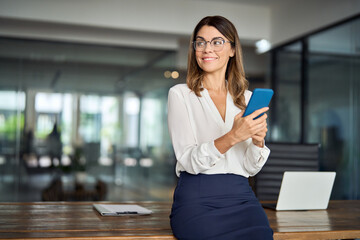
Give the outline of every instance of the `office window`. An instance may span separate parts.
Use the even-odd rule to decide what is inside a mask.
[[[162,124],[158,124],[162,122],[162,114],[161,110],[162,104],[160,99],[152,98],[144,98],[143,101],[142,115],[141,130],[141,145],[145,147],[158,147],[162,145],[163,137],[163,131]]]
[[[125,146],[130,147],[138,147],[139,139],[139,125],[140,127],[139,120],[140,107],[141,102],[140,99],[135,93],[131,92],[126,92],[124,95],[124,129],[125,143],[124,141]]]
[[[101,129],[100,152],[100,163],[104,165],[113,165],[113,157],[116,150],[116,146],[118,146],[120,141],[120,134],[119,103],[118,98],[109,96],[101,98]]]
[[[296,142],[300,141],[300,129],[301,123],[300,118],[301,96],[301,55],[302,47],[300,41],[291,45],[285,47],[277,52],[276,69],[276,91],[274,97],[276,103],[275,112],[273,113],[275,120],[270,131],[271,141],[286,142]]]
[[[359,108],[359,92],[360,44],[359,38],[360,24],[360,19],[334,28],[309,37],[309,74],[308,99],[309,103],[307,125],[308,125],[306,142],[320,142],[320,170],[337,172],[337,177],[333,192],[333,197],[338,199],[351,198],[356,198],[360,189],[358,176],[351,173],[355,170],[359,171],[359,157],[358,150],[360,127],[360,119],[358,114]]]
[[[0,190],[2,191],[0,198],[3,201],[13,201],[17,196],[16,190],[19,183],[19,178],[17,177],[20,172],[19,166],[20,162],[19,158],[22,151],[24,151],[24,137],[23,133],[25,120],[25,116],[24,111],[26,102],[25,97],[25,93],[20,91],[0,91]]]
[[[319,170],[324,171],[337,171],[336,179],[332,194],[332,199],[360,199],[360,154],[359,150],[360,140],[360,117],[359,113],[360,103],[360,19],[356,18],[299,39],[303,44],[301,49],[297,43],[279,47],[273,51],[276,62],[274,85],[275,91],[275,122],[270,122],[271,141],[305,143],[320,143]]]
[[[90,185],[98,180],[102,181],[108,188],[105,200],[115,201],[132,200],[169,200],[175,183],[174,166],[175,160],[167,131],[166,118],[166,106],[168,89],[173,85],[184,81],[184,74],[176,79],[166,79],[163,72],[176,70],[176,52],[172,50],[135,48],[62,42],[7,38],[0,38],[0,92],[0,201],[41,201],[43,192],[57,176],[61,176],[65,188],[72,188],[68,185],[75,176],[83,174],[85,181]],[[62,153],[61,162],[66,164],[52,166],[43,164],[47,150],[46,138],[52,129],[56,121],[61,135]],[[77,162],[85,165],[79,167]]]
[[[21,131],[24,126],[24,119],[25,99],[25,95],[23,92],[9,91],[0,91],[0,136],[1,140],[6,142],[9,141],[15,141],[18,133],[19,127]],[[4,145],[8,145],[5,142]]]
[[[101,118],[101,100],[99,96],[93,95],[82,95],[80,99],[80,122],[79,131],[81,139],[81,142],[100,142]]]
[[[53,128],[55,123],[60,124],[62,105],[62,95],[57,93],[44,93],[40,92],[36,94],[35,101],[35,109],[37,118],[36,121],[36,125],[35,136],[38,138],[45,139],[47,135],[51,132]]]
[[[75,135],[73,129],[74,131],[74,120],[75,122],[74,115],[74,107],[76,106],[76,102],[74,97],[73,94],[67,93],[66,93],[62,95],[62,103],[61,122],[60,126],[61,132],[61,137],[62,143],[64,147],[64,153],[68,155],[72,149],[73,139]]]

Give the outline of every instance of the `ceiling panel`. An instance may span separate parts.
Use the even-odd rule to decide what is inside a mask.
[[[175,70],[176,53],[174,51],[145,49],[138,49],[118,47],[76,44],[12,39],[0,38],[0,89],[43,89],[58,92],[71,91],[101,93],[116,93],[120,91],[129,90],[135,90],[139,92],[145,92],[162,86],[167,87],[169,80],[163,76],[163,72],[167,70]]]

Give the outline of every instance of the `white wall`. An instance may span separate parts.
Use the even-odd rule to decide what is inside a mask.
[[[188,41],[191,32],[198,21],[204,16],[217,14],[225,16],[231,20],[236,26],[243,45],[253,45],[255,41],[264,38],[270,40],[274,46],[353,15],[360,12],[360,0],[272,0],[262,5],[251,5],[237,1],[172,0],[19,0],[0,0],[0,36],[28,38],[113,45],[178,50],[177,64],[179,69],[186,69]],[[247,72],[257,74],[258,69],[264,69],[264,61],[253,53],[249,49],[244,52]]]
[[[0,15],[3,19],[0,29],[0,35],[4,36],[9,35],[13,36],[17,34],[25,35],[30,34],[33,38],[36,34],[43,39],[45,34],[51,39],[49,32],[58,37],[63,37],[64,34],[79,40],[79,34],[74,31],[70,34],[65,34],[66,30],[61,29],[62,34],[58,34],[52,30],[51,26],[42,30],[31,31],[31,23],[36,25],[47,24],[56,24],[57,27],[63,25],[65,29],[70,28],[88,27],[88,31],[101,28],[116,31],[121,35],[120,31],[139,33],[150,34],[189,35],[198,21],[204,16],[217,14],[226,16],[235,24],[238,30],[240,38],[252,41],[264,38],[269,38],[270,34],[270,9],[266,7],[224,2],[216,2],[181,0],[89,0],[63,0],[59,1],[53,0],[0,0]],[[27,30],[21,29],[22,21],[27,22]],[[101,35],[105,42],[110,42],[109,37],[105,34]],[[14,32],[14,25],[20,25],[18,30]],[[7,27],[6,24],[12,23],[12,27]],[[14,19],[19,24],[14,23]],[[90,36],[90,40],[94,38]]]
[[[173,49],[177,48],[178,38],[190,35],[196,23],[204,16],[217,14],[226,16],[235,24],[243,43],[252,44],[257,40],[264,38],[269,40],[274,45],[288,41],[309,32],[323,27],[353,15],[360,13],[360,0],[273,0],[264,4],[248,5],[249,1],[228,1],[182,0],[47,0],[0,0],[0,36],[27,37],[31,38],[50,39],[135,46]]]
[[[271,6],[271,38],[272,45],[277,45],[296,38],[305,34],[345,19],[356,14],[360,14],[360,0],[289,0],[287,1],[274,1],[275,4]]]

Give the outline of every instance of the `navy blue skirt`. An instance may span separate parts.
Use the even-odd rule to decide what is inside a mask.
[[[178,239],[189,239],[199,240],[204,239],[209,240],[213,239],[230,240],[230,239],[263,240],[273,239],[273,232],[269,225],[267,216],[248,183],[248,179],[242,176],[233,174],[219,174],[209,175],[203,174],[193,175],[182,171],[174,194],[174,200],[170,217],[170,222],[174,236]]]

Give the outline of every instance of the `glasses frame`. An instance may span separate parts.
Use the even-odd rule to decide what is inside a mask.
[[[221,37],[216,37],[209,41],[205,41],[207,40],[200,38],[203,40],[196,40],[192,42],[194,50],[197,52],[201,52],[205,51],[206,48],[208,43],[209,43],[213,50],[216,52],[222,51],[225,44],[225,43],[229,43],[233,44],[233,42],[229,41],[227,41]],[[215,50],[214,48],[213,41],[215,40],[221,40],[223,42],[222,47],[220,50]],[[197,50],[196,45],[197,42],[200,42],[198,41],[205,42],[205,44],[204,49],[200,50]]]

